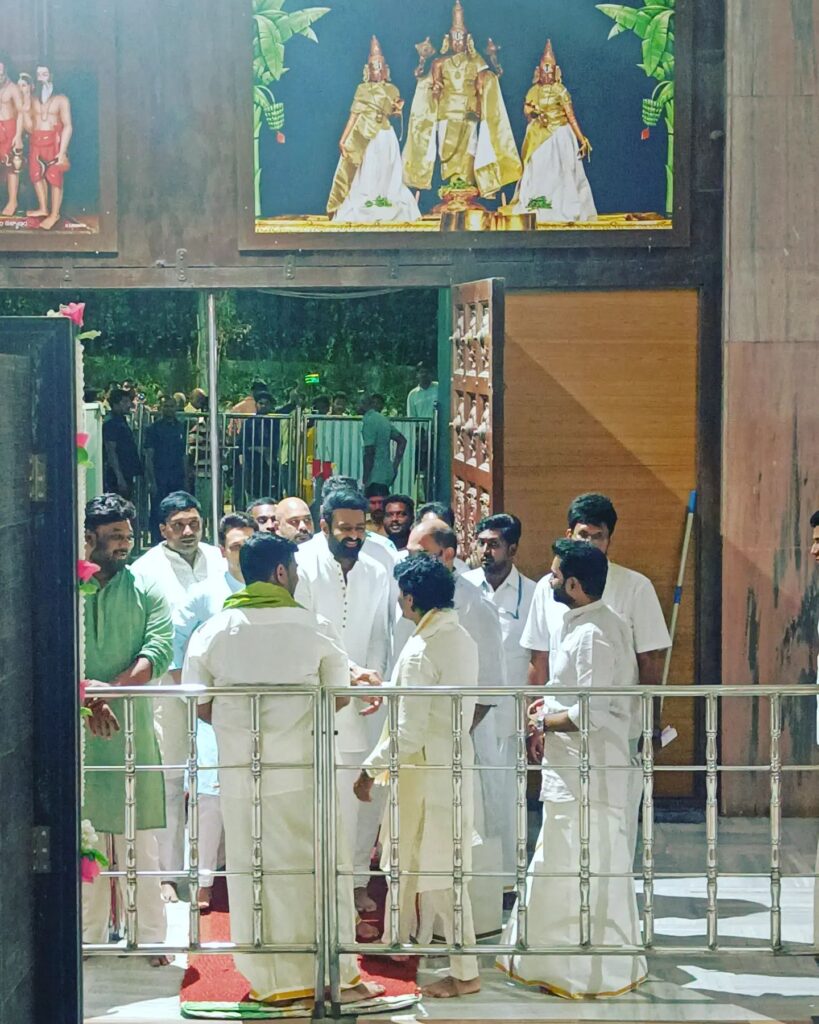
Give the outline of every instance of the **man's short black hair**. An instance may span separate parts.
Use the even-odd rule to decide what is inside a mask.
[[[223,516],[218,525],[218,539],[220,544],[224,545],[226,538],[228,532],[233,529],[251,529],[255,532],[258,531],[258,523],[253,517],[247,514],[239,512],[233,512]]]
[[[414,512],[415,508],[413,499],[408,495],[404,494],[392,493],[387,496],[384,504],[386,509],[389,504],[399,503],[403,504],[408,510],[410,518],[414,520]]]
[[[257,404],[262,401],[268,401],[272,406],[273,402],[273,396],[268,390],[262,390],[255,393],[254,397]]]
[[[595,601],[602,598],[608,574],[608,560],[605,554],[595,546],[586,542],[561,538],[552,544],[553,553],[560,559],[560,571],[565,581],[570,577],[577,579],[587,597]]]
[[[455,522],[455,516],[452,507],[441,502],[432,501],[424,504],[418,508],[415,519],[416,523],[419,523],[427,513],[432,513],[450,526],[454,528]]]
[[[323,496],[327,496],[332,490],[351,490],[355,491],[359,490],[357,481],[351,477],[339,475],[332,475],[325,482],[322,491]]]
[[[240,552],[240,565],[246,586],[259,582],[270,582],[280,564],[286,568],[292,562],[298,549],[296,544],[286,539],[270,533],[257,533],[246,541]]]
[[[267,392],[268,390],[268,386],[266,382],[259,379],[251,381],[250,388],[251,394],[262,391]]]
[[[248,506],[246,511],[249,516],[255,508],[265,505],[270,505],[277,506],[277,500],[269,496],[267,497],[261,497],[253,500]]]
[[[597,493],[587,493],[578,496],[570,504],[567,515],[568,527],[572,531],[578,523],[600,527],[607,526],[609,536],[613,535],[618,517],[612,502],[607,496]]]
[[[109,406],[113,407],[123,401],[124,398],[132,399],[132,392],[121,388],[122,387],[115,387],[110,390],[108,397]]]
[[[394,567],[394,575],[403,594],[413,597],[415,609],[423,613],[436,609],[452,608],[454,603],[455,579],[453,574],[440,562],[423,553],[405,559]]]
[[[115,493],[104,493],[87,502],[84,512],[84,526],[86,530],[93,532],[100,526],[123,521],[133,522],[136,516],[135,506],[129,501]]]
[[[811,517],[810,521],[810,525],[812,529],[816,528],[819,524],[819,510],[817,510]]]
[[[366,515],[369,509],[368,503],[358,490],[335,488],[323,500],[321,511],[321,517],[328,525],[332,527],[333,513],[338,510],[358,510]]]
[[[476,536],[486,529],[499,532],[505,542],[509,545],[519,543],[522,533],[522,525],[520,520],[517,516],[506,513],[498,513],[484,518],[477,525],[475,530]]]
[[[366,488],[364,493],[367,498],[379,496],[386,497],[391,492],[387,485],[380,483],[371,483]]]
[[[171,516],[177,513],[193,509],[201,515],[202,511],[201,505],[195,496],[183,490],[173,492],[165,497],[159,504],[158,513],[160,523],[166,523]]]

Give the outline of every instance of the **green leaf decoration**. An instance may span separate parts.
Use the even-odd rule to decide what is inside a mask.
[[[660,66],[661,60],[665,56],[669,33],[669,23],[674,14],[673,10],[665,10],[652,18],[648,31],[643,41],[643,61],[646,67],[646,73],[653,76],[655,72]]]
[[[539,196],[531,199],[527,205],[527,210],[534,211],[542,209],[545,210],[551,210],[553,207],[551,200],[544,196]]]
[[[85,341],[93,340],[101,336],[102,332],[98,330],[88,330],[80,333],[75,336],[75,340],[80,342]]]
[[[93,465],[89,455],[86,449],[81,447],[76,447],[76,461],[78,467],[89,468]]]
[[[97,592],[97,587],[93,583],[89,582],[87,583],[82,583],[78,584],[78,591],[83,595],[91,595]]]

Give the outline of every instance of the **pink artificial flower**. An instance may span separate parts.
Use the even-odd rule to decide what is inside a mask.
[[[89,681],[86,679],[81,679],[79,682],[79,693],[80,703],[84,704],[86,697],[86,689]]]
[[[77,563],[77,573],[78,577],[82,583],[88,583],[100,570],[100,566],[94,563],[84,559],[80,559]]]
[[[82,327],[85,307],[85,303],[76,303],[72,302],[67,304],[61,304],[59,308],[60,314],[71,320],[77,326]]]
[[[279,144],[285,144],[286,140],[286,135],[280,131],[276,133],[276,142]]]
[[[650,137],[650,128],[646,127],[643,130],[641,134],[641,140],[644,141],[648,140]]]
[[[82,882],[91,884],[101,872],[101,866],[95,858],[84,856],[80,860],[81,878]]]
[[[76,433],[76,446],[81,448],[85,448],[88,443],[90,439],[90,435],[87,433]]]

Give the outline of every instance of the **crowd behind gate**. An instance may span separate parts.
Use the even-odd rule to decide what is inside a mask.
[[[568,505],[565,535],[544,546],[551,570],[536,583],[515,565],[522,523],[509,511],[488,516],[477,527],[479,564],[471,569],[459,559],[453,511],[436,502],[416,506],[411,496],[335,475],[323,480],[318,523],[302,498],[260,496],[220,520],[218,547],[202,541],[203,509],[195,495],[181,489],[166,495],[156,508],[160,542],[132,563],[134,506],[113,491],[90,500],[85,511],[86,556],[98,569],[84,603],[87,727],[84,817],[109,838],[115,867],[124,859],[125,782],[122,772],[98,769],[123,764],[122,701],[94,697],[94,685],[194,684],[200,687],[198,728],[198,905],[207,914],[216,871],[227,871],[232,942],[253,944],[254,801],[251,759],[289,765],[262,771],[260,840],[264,866],[277,872],[261,876],[262,943],[309,944],[314,933],[313,853],[313,717],[307,695],[276,695],[276,688],[346,689],[336,699],[336,778],[339,935],[342,943],[376,941],[384,928],[361,920],[376,909],[370,882],[374,865],[389,870],[390,826],[385,781],[394,751],[380,694],[367,691],[387,681],[400,695],[392,742],[397,743],[400,891],[399,942],[428,945],[434,933],[469,948],[480,934],[500,933],[509,950],[496,963],[514,981],[567,997],[615,996],[641,985],[647,975],[632,871],[643,788],[639,745],[646,732],[638,697],[596,692],[659,683],[670,636],[651,580],[610,559],[618,518],[610,498],[593,492],[575,497]],[[164,942],[167,904],[180,900],[179,881],[186,876],[187,704],[165,697],[132,702],[136,767],[165,766],[163,771],[137,771],[135,854],[140,877],[137,893],[138,943]],[[514,698],[469,697],[468,688],[533,687],[525,719],[529,762],[541,765],[542,826],[526,874],[527,942],[533,947],[631,948],[623,954],[521,955],[516,914],[518,717]],[[303,954],[235,952],[236,965],[249,981],[253,999],[282,1006],[315,998],[314,958]],[[120,931],[108,876],[83,887],[84,942],[105,943]],[[426,692],[438,686],[463,688],[461,837],[454,834],[451,788],[441,776],[441,767],[455,773],[451,701]],[[431,999],[479,992],[479,963],[473,955],[452,955],[448,973],[421,989]],[[340,957],[343,1002],[379,999],[379,986],[361,980],[355,956]],[[262,695],[255,725],[245,696],[225,696],[231,686],[257,688]],[[490,872],[461,887],[452,879],[455,844],[465,872]],[[813,556],[819,566],[819,511],[810,518]]]

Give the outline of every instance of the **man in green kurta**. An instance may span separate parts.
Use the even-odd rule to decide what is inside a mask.
[[[95,682],[115,686],[146,685],[166,671],[172,657],[172,623],[166,599],[151,586],[136,579],[127,564],[134,543],[132,523],[135,507],[117,494],[104,494],[87,503],[85,511],[86,558],[100,568],[91,581],[94,591],[84,597],[85,635],[85,674],[88,680],[86,705],[92,712],[86,736],[85,766],[112,766],[120,771],[86,771],[83,817],[90,819],[97,832],[112,834],[115,869],[124,870],[126,866],[125,819],[125,766],[124,698],[105,702],[92,696]],[[159,872],[156,830],[165,826],[163,777],[161,771],[138,771],[142,767],[162,764],[153,718],[153,700],[137,698],[132,701],[136,773],[134,850],[137,870]],[[138,879],[136,899],[138,943],[163,943],[166,936],[165,908],[160,898],[158,875]],[[110,885],[108,878],[99,878],[83,887],[83,938],[87,943],[104,943],[109,939]],[[151,957],[157,967],[169,962],[167,957]]]

